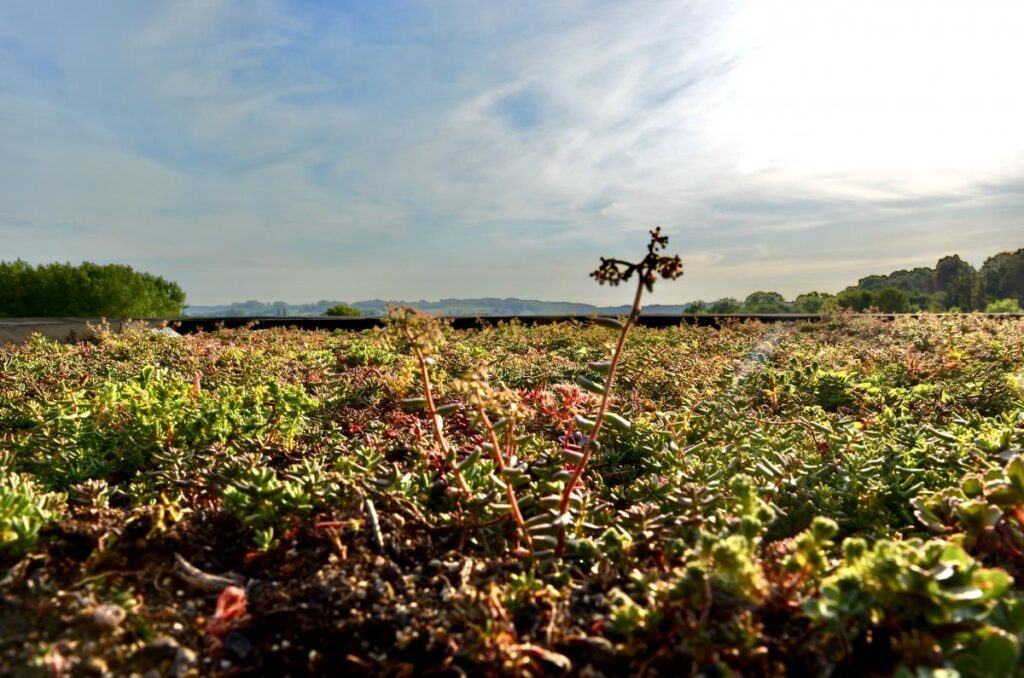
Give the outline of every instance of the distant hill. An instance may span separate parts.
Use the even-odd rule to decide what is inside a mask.
[[[788,302],[778,291],[755,291],[743,299],[723,298],[713,302],[698,301],[682,304],[644,306],[643,313],[648,315],[694,313],[729,314],[818,313],[837,308],[849,308],[857,312],[873,309],[890,313],[922,311],[939,312],[985,310],[992,312],[1019,312],[1024,303],[1024,248],[1011,252],[1002,252],[986,259],[978,270],[955,254],[938,260],[935,267],[923,267],[867,276],[837,294],[807,292]],[[504,298],[447,298],[436,301],[386,301],[378,299],[350,303],[368,317],[385,315],[387,303],[413,307],[438,315],[463,316],[571,315],[587,316],[596,314],[623,315],[630,311],[627,305],[601,307],[588,304]],[[332,306],[344,302],[323,300],[308,304],[268,303],[254,300],[219,306],[189,306],[185,312],[192,316],[319,316]]]
[[[328,308],[341,303],[346,303],[360,310],[361,314],[369,317],[385,315],[387,303],[413,307],[436,315],[465,316],[543,315],[574,315],[587,316],[595,314],[621,315],[630,312],[627,305],[601,307],[589,304],[566,302],[553,302],[512,298],[472,298],[466,299],[448,298],[437,301],[388,301],[377,299],[352,303],[335,300],[321,300],[313,303],[299,304],[289,304],[285,302],[264,302],[253,300],[225,305],[201,306],[189,306],[185,312],[190,316],[253,317],[258,316],[322,316]],[[644,306],[644,314],[678,314],[686,312],[688,304],[670,305],[655,305]]]

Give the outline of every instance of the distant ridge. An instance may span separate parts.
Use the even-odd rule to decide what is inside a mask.
[[[986,310],[997,313],[1019,312],[1024,305],[1024,248],[1011,252],[1002,252],[987,258],[978,270],[955,254],[938,259],[935,267],[919,267],[912,270],[898,270],[886,275],[868,275],[837,294],[809,291],[789,301],[775,291],[755,291],[742,300],[726,297],[713,302],[697,301],[681,304],[644,306],[643,315],[675,315],[687,313],[731,314],[816,313],[835,308],[849,308],[859,312],[873,308],[883,312],[934,312]],[[385,316],[387,303],[414,307],[438,315],[454,316],[609,315],[623,315],[629,312],[629,306],[596,306],[591,304],[487,297],[462,299],[447,298],[436,301],[387,301],[376,299],[351,303],[366,317]],[[256,300],[217,306],[190,306],[185,311],[190,316],[252,317],[257,316],[319,316],[332,306],[343,302],[323,300],[309,304],[267,303]]]
[[[313,303],[299,304],[289,304],[285,302],[264,302],[253,300],[225,305],[189,306],[185,313],[190,316],[248,317],[265,316],[322,316],[327,309],[343,302],[358,309],[364,317],[385,316],[387,304],[396,304],[416,308],[433,314],[451,316],[561,315],[586,315],[600,314],[621,315],[629,312],[629,306],[597,306],[589,304],[568,302],[554,302],[513,298],[448,298],[435,301],[388,301],[377,299],[349,303],[336,300],[321,300]],[[678,314],[686,312],[690,304],[663,305],[654,304],[644,307],[643,314]]]

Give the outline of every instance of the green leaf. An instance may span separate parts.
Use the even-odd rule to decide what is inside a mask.
[[[980,640],[972,652],[961,657],[954,661],[956,667],[964,676],[984,676],[988,678],[1007,678],[1012,675],[1018,662],[1019,652],[1019,644],[1016,638],[1010,634],[995,627],[989,626],[976,633]]]
[[[444,416],[445,415],[451,414],[457,411],[461,408],[461,403],[449,403],[448,404],[442,405],[435,408],[436,414]]]
[[[585,390],[595,394],[600,395],[604,393],[604,386],[587,378],[583,375],[577,375],[575,379],[575,383]]]
[[[994,526],[1004,513],[997,507],[989,504],[983,500],[972,500],[963,503],[956,507],[956,513],[964,528],[971,532],[980,532],[986,528]]]
[[[464,460],[457,465],[458,469],[462,471],[474,465],[480,459],[481,453],[481,448],[477,445]]]
[[[580,415],[576,415],[574,421],[575,427],[585,432],[589,432],[592,431],[595,425],[595,422],[584,417]]]
[[[606,412],[605,417],[611,427],[621,432],[629,431],[632,427],[631,422],[620,415],[612,412]]]
[[[1006,465],[1006,473],[1011,485],[1018,494],[1024,497],[1024,457],[1017,455]]]
[[[976,474],[967,474],[961,481],[961,489],[965,496],[972,498],[980,497],[984,491],[984,484],[982,478]]]
[[[421,410],[427,407],[427,399],[420,397],[404,398],[400,401],[402,408],[409,410]]]
[[[575,465],[579,465],[582,461],[584,456],[582,452],[564,448],[562,452],[564,460],[568,463]]]

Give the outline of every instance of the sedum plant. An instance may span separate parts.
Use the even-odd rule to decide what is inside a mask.
[[[470,490],[459,466],[453,463],[454,453],[445,435],[443,416],[458,409],[458,404],[437,405],[429,371],[434,362],[434,354],[446,343],[440,323],[434,318],[416,309],[398,306],[389,306],[386,335],[389,340],[404,342],[414,356],[420,379],[421,397],[406,398],[401,403],[408,409],[423,409],[427,414],[435,444],[461,493],[469,496]]]
[[[598,319],[600,324],[618,330],[618,338],[609,360],[591,363],[590,367],[604,376],[603,385],[580,376],[577,380],[581,387],[600,395],[597,413],[593,421],[577,416],[576,423],[586,434],[577,453],[567,456],[575,463],[572,475],[565,485],[557,509],[555,524],[560,527],[556,554],[561,555],[564,551],[569,512],[574,503],[578,503],[574,493],[598,443],[600,433],[605,421],[618,430],[628,430],[631,425],[627,419],[610,410],[612,388],[618,366],[622,357],[628,334],[640,315],[643,291],[652,292],[658,278],[673,280],[683,276],[682,261],[678,255],[670,257],[660,253],[668,245],[668,237],[661,234],[660,227],[651,231],[646,255],[636,263],[613,258],[602,257],[600,266],[591,275],[601,284],[617,285],[635,279],[636,288],[630,313],[623,322],[612,319]]]
[[[580,387],[599,396],[596,417],[592,420],[578,414],[563,439],[563,456],[573,469],[564,476],[561,492],[540,498],[541,511],[527,520],[520,508],[514,487],[530,482],[518,464],[516,426],[521,405],[519,397],[511,391],[492,386],[485,369],[477,369],[470,377],[459,382],[458,387],[467,398],[469,407],[484,440],[467,459],[457,463],[454,451],[444,433],[444,416],[459,409],[458,403],[438,407],[429,372],[436,352],[445,342],[440,322],[425,313],[407,307],[390,307],[385,335],[390,342],[403,344],[413,354],[419,374],[422,395],[402,400],[406,408],[424,410],[430,422],[435,444],[455,484],[463,495],[472,495],[462,471],[485,451],[492,460],[507,498],[508,509],[527,549],[516,548],[517,553],[539,556],[562,555],[566,547],[567,527],[573,523],[573,511],[580,512],[583,500],[577,488],[594,452],[599,446],[598,439],[605,422],[618,431],[628,431],[632,425],[628,419],[611,409],[612,388],[628,335],[640,315],[643,291],[651,292],[657,279],[674,280],[682,275],[681,257],[661,254],[669,240],[657,228],[651,231],[646,255],[637,262],[602,257],[600,266],[591,275],[601,284],[617,285],[635,280],[636,288],[631,311],[624,321],[608,318],[597,318],[597,324],[618,330],[618,339],[608,361],[591,362],[590,367],[605,377],[602,384],[581,375],[575,380]]]
[[[4,452],[0,456],[0,557],[7,555],[16,555],[34,544],[42,527],[59,517],[63,513],[66,497],[61,493],[44,492],[38,488],[31,475],[13,472],[13,456]]]
[[[985,568],[958,545],[941,540],[878,541],[870,548],[862,538],[850,538],[843,543],[843,560],[833,573],[821,582],[819,595],[805,604],[804,609],[811,619],[823,626],[824,635],[835,638],[844,654],[852,653],[855,645],[889,641],[882,649],[896,648],[910,669],[925,661],[934,646],[941,647],[952,665],[940,668],[956,668],[966,675],[1009,676],[1016,665],[1020,651],[1018,636],[1000,627],[997,608],[1010,589],[1013,579],[1003,570]]]
[[[500,482],[504,487],[508,503],[508,509],[516,524],[520,535],[525,542],[528,550],[519,554],[534,552],[534,539],[527,526],[515,492],[515,485],[525,480],[523,470],[518,466],[516,453],[518,441],[515,432],[515,423],[522,409],[518,398],[510,390],[496,388],[490,384],[486,370],[481,368],[474,372],[470,378],[460,382],[459,387],[466,394],[485,439],[479,449],[488,451],[500,476]],[[503,415],[502,419],[494,421],[489,413],[499,412]],[[469,460],[480,454],[475,449]]]

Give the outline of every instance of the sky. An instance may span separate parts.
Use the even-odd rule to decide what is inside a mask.
[[[789,297],[813,289],[835,292],[866,275],[925,265],[954,252],[977,265],[996,252],[1024,247],[1024,39],[1024,4],[1015,0],[767,0],[536,2],[177,0],[173,2],[5,0],[0,5],[0,260],[121,262],[179,282],[194,306],[252,299],[306,301],[499,296],[612,304],[630,300],[629,289],[601,287],[587,277],[601,256],[641,257],[648,229],[660,225],[684,263],[684,278],[658,286],[649,302],[670,304],[774,289]]]

